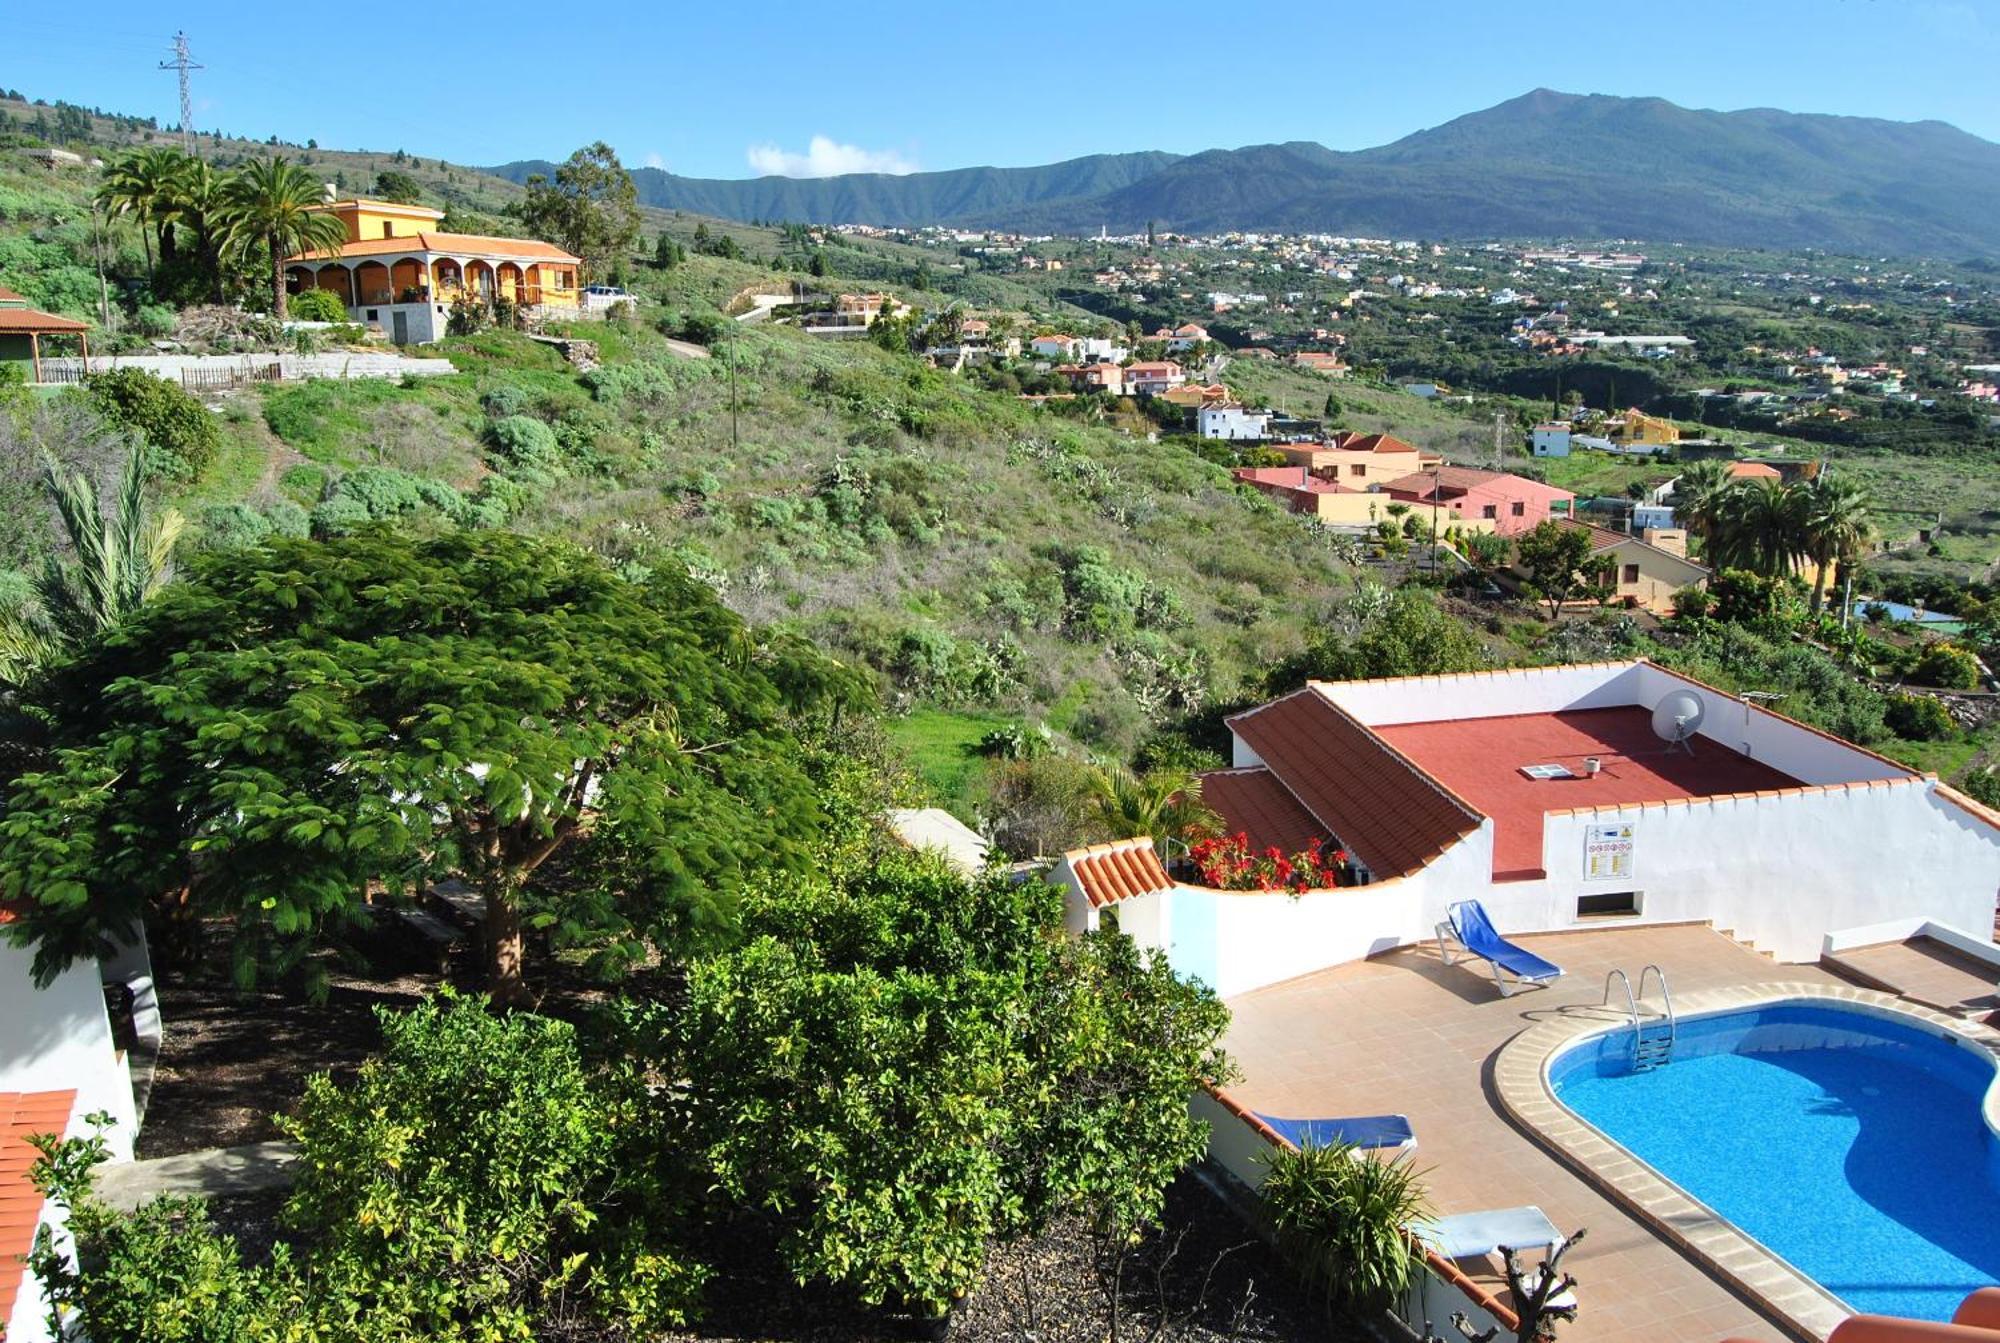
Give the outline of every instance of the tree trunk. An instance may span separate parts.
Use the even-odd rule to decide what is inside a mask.
[[[176,259],[177,251],[173,225],[171,220],[158,224],[159,240],[159,260],[162,265],[169,265]]]
[[[525,980],[525,942],[521,916],[511,888],[502,882],[492,882],[486,890],[486,915],[484,935],[489,997],[496,1007],[525,1006],[533,1001]]]
[[[270,240],[270,253],[272,272],[274,314],[279,321],[285,321],[288,315],[288,310],[283,263],[284,249],[274,234]]]
[[[1811,599],[1811,613],[1817,617],[1822,611],[1824,594],[1831,560],[1818,564]]]
[[[152,238],[150,232],[142,225],[139,230],[146,261],[148,282],[152,283],[155,278],[155,267],[153,257]]]

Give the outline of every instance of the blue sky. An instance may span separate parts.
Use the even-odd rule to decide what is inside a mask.
[[[1687,0],[1643,6],[1548,0],[1278,4],[1262,0],[1134,5],[828,3],[644,4],[434,0],[399,15],[394,5],[264,7],[188,0],[174,6],[95,0],[85,18],[26,0],[0,0],[0,85],[173,122],[178,114],[173,76],[155,69],[177,24],[206,68],[195,75],[197,126],[346,148],[394,149],[471,164],[562,155],[591,139],[608,139],[627,161],[698,176],[1035,164],[1096,152],[1199,149],[1303,138],[1346,150],[1379,144],[1533,89],[1659,96],[1696,108],[1766,107],[1948,122],[2000,142],[2000,0]],[[570,67],[542,92],[535,74]],[[575,39],[562,35],[564,15],[579,15]]]

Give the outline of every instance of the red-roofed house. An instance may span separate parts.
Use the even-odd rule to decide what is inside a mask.
[[[1346,375],[1349,366],[1337,354],[1324,352],[1308,351],[1300,351],[1292,355],[1292,361],[1295,366],[1330,376],[1339,377]]]
[[[34,1187],[28,1172],[39,1154],[28,1140],[36,1135],[81,1136],[84,1130],[73,1089],[24,1093],[0,1090],[0,1332],[9,1343],[50,1343],[53,1337],[47,1326],[48,1304],[40,1282],[27,1269],[25,1257],[32,1250],[40,1228],[48,1225],[64,1245],[59,1209],[45,1201]]]
[[[1585,532],[1592,538],[1591,558],[1608,557],[1613,565],[1605,579],[1606,601],[1663,615],[1672,613],[1674,596],[1682,590],[1705,586],[1711,571],[1680,554],[1637,537],[1568,518],[1562,525]],[[1529,577],[1525,570],[1513,569],[1501,581],[1519,582]],[[1592,605],[1598,600],[1594,597],[1579,598],[1577,605]]]
[[[1118,894],[1120,927],[1226,997],[1432,937],[1450,902],[1477,898],[1504,935],[1581,930],[1615,917],[1623,924],[1711,923],[1780,961],[1817,962],[1828,935],[1936,925],[1985,942],[2000,884],[2000,816],[1920,772],[1644,660],[1437,676],[1317,683],[1226,720],[1233,737],[1232,767],[1203,777],[1203,800],[1254,848],[1293,853],[1317,840],[1347,850],[1361,884],[1299,894],[1205,888],[1194,871],[1153,875]],[[1072,927],[1097,908],[1073,861],[1056,873],[1069,888]],[[1679,741],[1655,728],[1664,705],[1683,724]]]
[[[348,239],[338,250],[301,253],[285,260],[289,291],[319,288],[336,294],[357,322],[378,326],[398,344],[433,342],[445,336],[451,304],[464,296],[490,303],[501,298],[526,309],[568,316],[581,315],[580,259],[555,245],[537,240],[448,233],[434,229],[444,212],[422,206],[362,199],[329,200],[316,209],[336,215],[346,227]]]
[[[1053,333],[1044,333],[1034,336],[1029,343],[1030,352],[1043,357],[1072,360],[1078,357],[1082,343],[1075,337]]]
[[[1114,396],[1124,395],[1124,371],[1119,365],[1107,363],[1058,365],[1053,371],[1055,375],[1066,379],[1077,391],[1102,391]]]
[[[1444,466],[1383,483],[1382,490],[1398,500],[1428,509],[1434,504],[1450,518],[1445,522],[1488,522],[1498,534],[1510,535],[1529,530],[1552,517],[1563,518],[1572,514],[1575,497],[1572,493],[1515,475],[1455,466]]]
[[[1136,396],[1150,396],[1162,394],[1186,383],[1185,372],[1178,362],[1167,360],[1163,361],[1135,362],[1125,367],[1125,381],[1128,392]]]
[[[1386,434],[1361,434],[1351,431],[1338,431],[1323,444],[1306,443],[1277,446],[1292,464],[1305,467],[1317,475],[1357,489],[1382,484],[1443,464],[1441,455]]]
[[[1732,480],[1755,480],[1777,482],[1782,481],[1782,473],[1776,468],[1765,463],[1746,461],[1734,461],[1729,464],[1728,473]]]
[[[1384,509],[1388,501],[1379,495],[1349,488],[1313,475],[1302,466],[1236,468],[1231,472],[1235,479],[1280,502],[1292,512],[1314,516],[1326,523],[1357,527],[1369,526],[1387,515]]]

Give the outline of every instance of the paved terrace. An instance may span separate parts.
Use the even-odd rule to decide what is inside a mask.
[[[1252,1110],[1293,1118],[1405,1113],[1413,1123],[1434,1204],[1444,1214],[1538,1204],[1565,1233],[1584,1226],[1590,1235],[1563,1263],[1579,1279],[1580,1318],[1560,1331],[1565,1343],[1644,1339],[1649,1343],[1713,1343],[1728,1336],[1777,1341],[1786,1335],[1735,1294],[1511,1125],[1501,1114],[1491,1093],[1490,1060],[1504,1043],[1539,1019],[1600,1004],[1605,974],[1617,966],[1634,978],[1647,962],[1664,966],[1676,994],[1759,982],[1839,982],[1818,967],[1776,964],[1701,925],[1598,930],[1524,937],[1518,940],[1568,972],[1554,987],[1501,999],[1482,962],[1445,967],[1432,945],[1407,948],[1230,999],[1235,1019],[1225,1044],[1243,1072],[1231,1095]]]
[[[1798,780],[1706,737],[1690,742],[1691,752],[1673,749],[1652,731],[1650,713],[1641,707],[1621,707],[1386,725],[1374,729],[1381,737],[1495,823],[1495,878],[1542,877],[1544,812],[1616,804],[1655,802],[1798,787]],[[1577,777],[1537,780],[1520,773],[1524,767],[1540,764],[1564,765]],[[1603,768],[1594,778],[1586,774],[1585,759],[1597,756]]]

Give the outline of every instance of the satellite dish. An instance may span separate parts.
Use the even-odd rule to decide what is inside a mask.
[[[1689,690],[1677,690],[1662,698],[1653,710],[1652,728],[1656,735],[1669,743],[1669,750],[1678,747],[1692,756],[1691,740],[1701,725],[1705,712],[1705,703],[1702,697]]]

